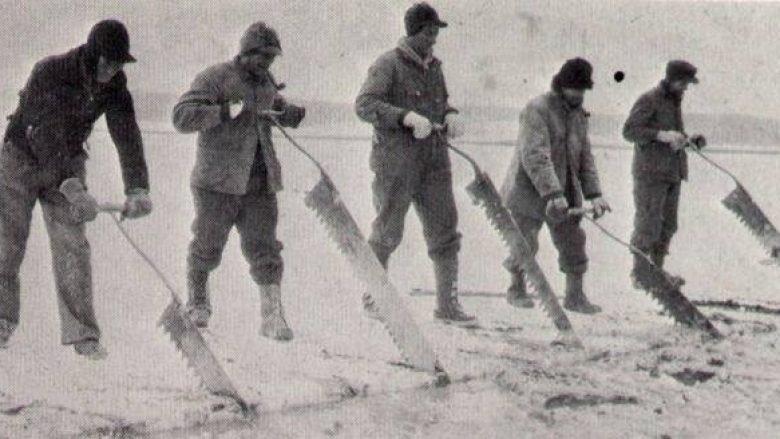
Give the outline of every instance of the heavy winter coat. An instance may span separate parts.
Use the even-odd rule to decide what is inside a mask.
[[[285,126],[297,126],[301,119],[291,121],[288,115],[290,107],[278,92],[278,87],[270,76],[259,79],[250,74],[236,60],[211,66],[196,76],[189,91],[183,94],[173,109],[173,126],[182,133],[198,132],[196,162],[191,175],[192,186],[228,194],[241,195],[246,194],[257,146],[262,148],[269,190],[275,192],[282,190],[281,167],[276,155],[271,138],[271,122],[258,114],[264,110],[279,110],[284,112],[278,121]],[[245,110],[231,120],[229,113],[230,103],[243,102]]]
[[[582,108],[570,109],[559,94],[549,92],[530,101],[520,115],[520,127],[518,141],[501,192],[504,202],[512,212],[538,219],[544,219],[546,201],[561,194],[565,195],[571,205],[581,205],[583,196],[588,200],[602,195],[588,135],[587,113]],[[582,187],[582,194],[579,193],[578,187]]]
[[[70,161],[83,162],[84,154],[83,144],[90,134],[95,121],[105,113],[108,129],[118,151],[126,191],[136,188],[149,189],[148,174],[140,131],[136,121],[133,100],[127,88],[125,74],[119,71],[108,84],[97,83],[85,66],[85,47],[81,46],[61,55],[47,57],[36,64],[24,88],[20,93],[19,105],[10,118],[4,138],[41,169],[59,169],[69,166]],[[64,175],[68,178],[77,175]]]
[[[448,94],[440,61],[434,57],[425,61],[409,47],[403,38],[396,48],[381,55],[370,68],[357,98],[355,106],[357,116],[374,126],[373,145],[371,159],[371,166],[374,171],[380,171],[396,175],[403,173],[408,166],[408,159],[415,153],[411,150],[432,146],[438,141],[436,135],[432,135],[425,139],[414,139],[411,129],[403,125],[403,119],[409,111],[413,111],[427,118],[433,123],[442,124],[447,113],[457,111],[448,104]],[[449,167],[444,150],[442,165]]]
[[[684,128],[681,111],[681,101],[668,91],[666,83],[662,82],[659,86],[642,95],[634,105],[624,126],[623,133],[626,140],[636,143],[632,169],[633,175],[638,178],[671,182],[677,182],[687,179],[688,175],[687,155],[684,150],[676,151],[672,150],[669,145],[655,140],[659,131],[673,130],[684,133]]]

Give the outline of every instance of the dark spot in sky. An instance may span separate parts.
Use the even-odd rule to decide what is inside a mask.
[[[625,74],[624,72],[619,70],[620,71],[616,71],[613,76],[615,81],[619,83],[623,81],[625,78]]]

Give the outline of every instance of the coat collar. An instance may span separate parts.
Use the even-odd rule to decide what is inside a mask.
[[[431,66],[438,65],[440,62],[432,53],[424,59],[421,57],[409,46],[407,37],[404,37],[399,40],[397,47],[398,51],[406,58],[425,70],[429,69]]]
[[[582,113],[585,117],[589,117],[590,113],[586,111],[583,107],[575,108],[570,107],[566,102],[564,98],[558,92],[551,90],[546,95],[548,100],[551,104],[551,107],[567,116],[571,114]]]

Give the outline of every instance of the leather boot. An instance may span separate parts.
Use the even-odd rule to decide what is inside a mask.
[[[464,312],[458,300],[457,289],[458,262],[457,258],[437,260],[434,263],[434,268],[436,280],[437,308],[434,312],[434,317],[438,319],[456,323],[472,323],[476,320],[475,316],[467,314]]]
[[[187,306],[187,313],[189,317],[198,328],[207,328],[209,319],[212,313],[208,288],[208,272],[189,269],[187,276],[187,280],[189,300]]]
[[[566,288],[564,304],[563,307],[571,311],[586,314],[594,314],[601,311],[602,308],[589,302],[583,291],[583,273],[566,273]]]
[[[260,285],[261,299],[261,307],[262,321],[261,332],[263,336],[277,340],[286,341],[293,339],[293,332],[289,327],[285,319],[281,299],[281,287],[277,284]]]
[[[534,305],[533,301],[527,294],[526,284],[524,278],[524,272],[518,268],[510,269],[511,283],[507,291],[506,301],[512,306],[520,308],[532,308]]]

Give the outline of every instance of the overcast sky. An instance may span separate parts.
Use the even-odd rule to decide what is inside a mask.
[[[596,112],[625,113],[637,95],[660,80],[667,59],[686,58],[700,68],[701,84],[693,89],[685,103],[688,112],[747,113],[780,118],[780,3],[592,1],[458,0],[430,1],[450,25],[441,35],[435,52],[442,60],[454,104],[520,106],[528,99],[548,88],[551,77],[566,58],[583,55],[594,64],[596,85],[585,104]],[[235,54],[242,31],[253,21],[264,20],[279,31],[285,55],[273,67],[277,77],[288,84],[287,96],[351,103],[373,58],[394,45],[403,32],[402,15],[412,0],[281,0],[271,1],[185,0],[23,1],[0,0],[1,77],[3,90],[21,88],[33,63],[45,55],[62,52],[83,42],[93,22],[110,16],[125,21],[130,31],[132,52],[140,61],[127,69],[132,88],[182,93],[196,73],[207,65],[229,59]],[[626,80],[618,84],[612,78],[616,70],[626,71]]]

